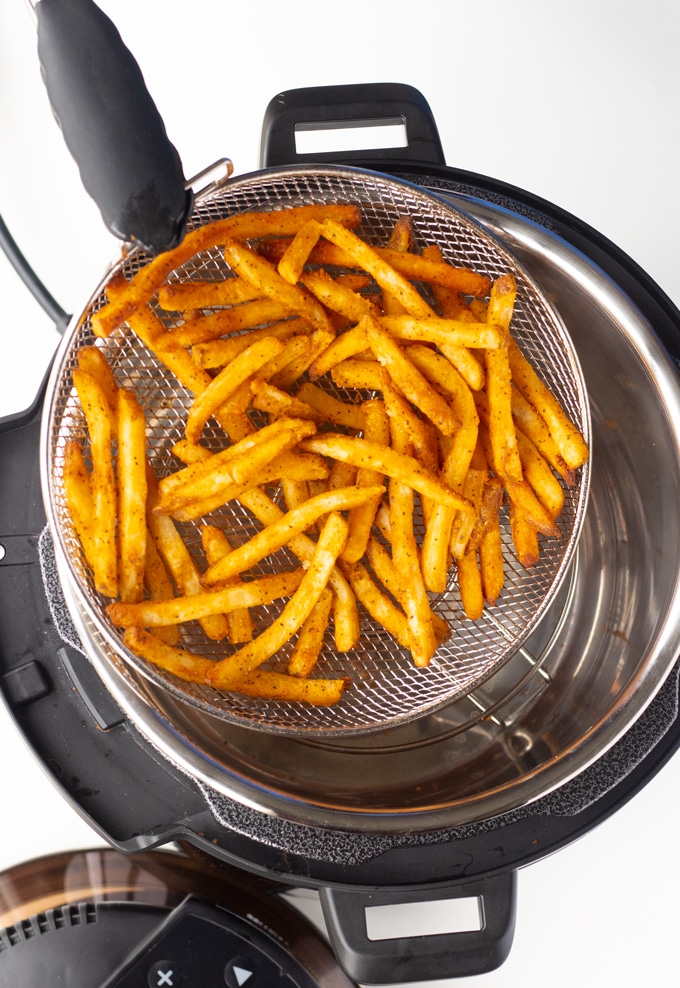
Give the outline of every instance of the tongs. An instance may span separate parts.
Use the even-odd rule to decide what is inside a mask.
[[[146,86],[141,70],[111,20],[90,0],[29,0],[37,20],[38,53],[49,101],[68,148],[78,166],[85,189],[99,207],[105,225],[115,237],[138,245],[154,254],[171,249],[183,239],[194,196],[185,179],[179,154],[168,138],[165,125]]]

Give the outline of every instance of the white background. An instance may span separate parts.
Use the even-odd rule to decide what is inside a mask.
[[[576,0],[560,5],[542,0],[432,1],[419,9],[411,3],[346,0],[343,4],[318,2],[238,4],[215,0],[101,0],[141,65],[189,177],[222,155],[232,158],[238,174],[257,168],[262,115],[269,100],[281,90],[312,85],[393,81],[417,86],[433,107],[448,164],[498,178],[549,199],[597,228],[645,268],[676,304],[680,304],[677,240],[680,227],[680,64],[680,9],[675,0],[650,0],[634,6],[611,0]],[[575,844],[520,872],[517,934],[510,958],[499,972],[446,984],[531,988],[677,982],[677,912],[664,894],[678,885],[676,794],[680,788],[680,761],[676,758],[643,792],[605,824]],[[34,25],[28,5],[20,0],[0,0],[0,213],[48,287],[68,312],[80,307],[117,249],[84,191],[50,113],[37,62]],[[100,842],[52,789],[0,709],[3,791],[0,800],[0,869],[44,852]],[[35,393],[58,339],[50,322],[0,256],[0,416],[25,407]]]

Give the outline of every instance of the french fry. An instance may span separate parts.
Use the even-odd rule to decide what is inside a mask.
[[[420,564],[413,528],[413,516],[414,504],[412,488],[392,478],[390,482],[390,520],[392,536],[392,550],[395,567],[400,574],[404,585],[401,601],[409,626],[410,648],[414,663],[418,667],[428,666],[437,648],[431,617],[431,611]]]
[[[548,429],[546,422],[536,410],[513,385],[512,392],[512,413],[515,420],[517,431],[523,433],[531,440],[547,461],[568,486],[573,486],[575,482],[575,472],[568,467]]]
[[[351,684],[349,678],[345,677],[336,679],[318,678],[301,678],[272,671],[256,669],[238,681],[232,689],[236,692],[253,697],[267,698],[297,702],[304,702],[317,707],[332,706],[339,702],[344,692]]]
[[[184,500],[205,496],[214,493],[213,483],[223,486],[247,478],[239,468],[243,466],[242,457],[272,438],[283,436],[292,433],[299,438],[313,434],[316,430],[315,425],[308,420],[282,418],[208,458],[196,462],[173,474],[166,476],[159,483],[160,501],[157,513],[163,513],[171,495],[178,495]]]
[[[389,333],[373,317],[365,317],[363,322],[369,343],[379,363],[385,368],[400,391],[445,435],[452,435],[460,423],[440,394],[430,385]]]
[[[160,600],[169,599],[174,596],[174,586],[150,532],[147,527],[146,550],[144,573],[144,584],[150,600]],[[169,645],[177,645],[180,640],[180,631],[178,626],[169,626],[154,629],[152,633],[162,641]]]
[[[325,456],[351,463],[359,468],[369,468],[397,480],[433,501],[449,504],[456,508],[467,508],[467,501],[453,491],[437,477],[428,472],[413,456],[400,453],[391,448],[359,438],[353,438],[327,432],[302,441],[299,445],[302,450],[319,453]]]
[[[363,557],[373,524],[380,498],[369,500],[350,509],[348,519],[349,532],[342,559],[347,562],[357,562]],[[390,441],[389,419],[384,402],[376,399],[364,402],[361,407],[365,421],[364,436],[367,440],[385,445]],[[379,472],[364,468],[357,471],[356,484],[358,488],[367,487],[384,483],[384,476]]]
[[[80,369],[88,373],[98,381],[110,409],[112,436],[115,437],[117,425],[116,414],[118,395],[118,385],[112,370],[101,348],[94,345],[89,345],[81,348],[78,352],[78,365]]]
[[[236,654],[217,662],[210,672],[210,682],[218,688],[226,689],[262,664],[283,646],[302,625],[319,599],[328,582],[332,570],[344,546],[347,534],[347,523],[339,513],[332,511],[322,530],[308,568],[299,586],[277,620],[251,642],[242,647]]]
[[[376,307],[368,298],[354,291],[344,282],[332,277],[323,269],[318,269],[302,274],[300,281],[326,308],[341,315],[354,322],[358,322],[364,315],[376,313]]]
[[[314,361],[310,366],[310,380],[315,381],[327,373],[344,360],[350,359],[368,348],[368,341],[364,326],[362,323],[338,335],[334,340]]]
[[[203,622],[211,617],[226,621],[225,615],[235,610],[266,605],[280,598],[290,596],[301,584],[304,574],[302,567],[294,570],[269,574],[247,582],[240,582],[212,591],[203,590],[174,597],[168,600],[144,601],[133,603],[114,601],[107,606],[107,614],[114,625],[121,627],[137,627],[152,628],[181,624],[194,620]]]
[[[313,219],[305,223],[296,234],[277,265],[277,271],[285,281],[293,285],[297,283],[308,260],[309,254],[321,235],[321,226],[318,221]]]
[[[587,446],[580,432],[567,416],[560,404],[542,381],[530,363],[523,355],[515,342],[510,341],[508,353],[512,379],[519,390],[530,403],[536,408],[547,423],[550,433],[556,443],[565,462],[570,469],[574,470],[585,463],[589,455]]]
[[[310,382],[304,382],[300,387],[297,393],[297,397],[316,409],[323,417],[323,421],[358,431],[363,431],[365,421],[360,406],[341,401]]]
[[[90,442],[90,451],[92,466],[90,478],[93,506],[93,520],[91,549],[94,584],[98,592],[107,597],[116,597],[118,593],[118,568],[116,534],[117,521],[116,486],[111,443],[111,412],[104,391],[98,380],[77,367],[73,372],[73,382],[86,420]]]
[[[301,319],[294,317],[290,317],[283,320],[272,323],[226,338],[216,339],[193,345],[191,349],[191,354],[197,366],[205,370],[215,370],[223,367],[231,361],[249,346],[261,339],[273,336],[284,342],[297,335],[304,336],[309,329],[309,325]]]
[[[207,313],[196,313],[185,319],[184,323],[169,331],[174,341],[185,347],[197,347],[217,340],[221,337],[234,333],[251,330],[266,324],[277,323],[290,317],[290,307],[275,299],[267,298],[257,298],[236,306]],[[303,319],[295,319],[299,323],[303,323]]]
[[[273,418],[284,417],[309,419],[318,425],[326,420],[324,414],[299,397],[292,396],[268,382],[258,378],[250,380],[250,389],[253,396],[252,406],[260,411],[266,412]]]
[[[76,439],[66,443],[64,450],[63,481],[64,491],[70,515],[75,529],[82,546],[85,558],[91,569],[94,569],[94,508],[90,480],[80,444]]]
[[[478,349],[501,349],[507,342],[507,328],[488,322],[483,322],[447,319],[438,317],[416,318],[409,315],[391,316],[386,315],[379,318],[379,324],[395,338],[402,341],[434,343],[438,346],[472,347]]]
[[[516,482],[522,481],[522,469],[512,411],[511,371],[510,367],[508,345],[499,349],[485,351],[486,377],[486,392],[488,400],[489,418],[488,426],[495,467],[501,477]],[[516,292],[515,281],[509,274],[495,280],[492,287],[489,308],[489,318],[507,328],[510,324]]]
[[[269,262],[239,240],[229,239],[224,245],[223,250],[226,261],[237,274],[258,287],[264,296],[278,302],[287,310],[303,317],[315,328],[327,331],[331,330],[330,322],[325,311],[318,301],[305,290],[286,281]]]
[[[191,442],[197,443],[205,425],[218,408],[232,396],[239,386],[252,377],[265,364],[280,354],[284,349],[284,344],[274,337],[267,337],[249,346],[236,357],[212,380],[211,384],[196,397],[189,411],[185,428],[186,438]]]
[[[359,268],[368,272],[382,289],[395,296],[410,314],[426,317],[434,315],[433,310],[410,282],[376,251],[354,233],[331,219],[327,219],[322,226],[322,236],[343,250]],[[403,256],[400,252],[396,251],[394,255],[397,260]]]
[[[332,380],[338,388],[354,389],[362,391],[379,391],[382,383],[382,367],[376,360],[356,359],[345,359],[332,368],[331,373]]]
[[[471,620],[475,621],[480,619],[484,610],[484,597],[481,573],[478,563],[476,550],[471,549],[466,551],[460,556],[456,558],[456,565],[461,601],[466,617]]]
[[[517,432],[518,447],[524,476],[534,491],[538,499],[555,520],[561,513],[564,505],[564,492],[559,482],[551,470],[549,465],[537,448],[522,432]]]
[[[372,618],[382,627],[405,649],[410,651],[412,643],[408,623],[404,613],[380,588],[375,582],[366,568],[360,561],[353,563],[341,563],[341,568],[357,598]]]
[[[346,579],[336,565],[330,573],[329,584],[334,596],[334,628],[336,649],[340,652],[345,652],[355,647],[359,640],[360,630],[355,597]],[[257,488],[252,488],[241,496],[241,503],[264,525],[269,525],[281,519],[284,514],[265,492]],[[307,535],[301,534],[289,541],[288,546],[303,564],[309,564],[314,553],[315,544]]]
[[[290,511],[281,519],[268,526],[210,567],[203,576],[203,583],[210,586],[243,572],[267,556],[272,555],[298,535],[310,528],[321,515],[348,509],[370,501],[377,502],[385,491],[385,486],[376,485],[362,488],[356,487],[343,488],[311,498],[304,504]]]
[[[146,472],[146,424],[144,412],[133,392],[126,388],[120,388],[117,397],[117,421],[118,455],[117,461],[118,505],[119,589],[120,599],[127,602],[140,600],[143,595],[147,529],[146,520],[147,481]]]
[[[482,588],[486,604],[491,606],[495,604],[504,586],[504,565],[502,539],[499,516],[497,512],[495,516],[490,522],[482,538],[478,548],[479,566],[482,584]]]
[[[180,593],[187,595],[199,594],[203,589],[197,567],[179,531],[171,518],[158,514],[154,510],[158,500],[158,486],[157,481],[151,469],[147,466],[147,525],[157,550]],[[210,640],[220,641],[227,637],[228,629],[224,615],[216,613],[199,619],[204,632]],[[119,602],[122,607],[142,606],[142,604],[126,604]]]
[[[292,481],[318,482],[329,476],[329,470],[322,458],[311,454],[284,452],[262,467],[255,476],[250,476],[242,482],[217,486],[217,493],[205,498],[189,499],[183,507],[176,507],[172,512],[172,517],[181,522],[188,522],[207,515],[234,500],[241,500],[243,495],[254,486],[264,485],[275,481],[279,481],[284,477]],[[261,445],[259,455],[261,459],[265,452]]]
[[[376,577],[385,588],[398,602],[401,598],[402,590],[402,582],[398,574],[388,550],[376,538],[371,537],[367,546],[366,557]],[[451,630],[448,622],[434,611],[431,611],[431,619],[436,640],[438,645],[442,644],[450,638]]]
[[[257,298],[257,290],[249,283],[234,276],[218,280],[201,281],[197,280],[183,281],[172,281],[160,286],[158,293],[158,304],[164,311],[181,311],[228,307]]]
[[[528,570],[539,562],[540,550],[537,527],[529,520],[518,501],[511,501],[509,515],[514,548],[518,561]]]
[[[323,643],[324,636],[329,622],[333,600],[333,593],[326,587],[302,625],[288,662],[287,671],[289,675],[299,677],[309,676],[317,662]]]
[[[204,525],[201,529],[202,542],[208,565],[212,565],[232,551],[232,546],[225,532],[213,525]],[[252,620],[248,607],[236,609],[227,613],[228,638],[233,645],[251,641],[253,637],[253,627]],[[240,577],[236,576],[224,585],[237,585],[240,581]]]

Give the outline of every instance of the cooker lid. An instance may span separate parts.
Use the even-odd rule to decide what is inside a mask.
[[[172,988],[224,984],[233,988],[350,988],[351,983],[337,965],[327,943],[292,907],[278,898],[275,884],[245,880],[242,874],[211,861],[176,852],[147,852],[130,859],[115,850],[83,850],[29,861],[0,874],[0,984],[5,986],[67,983],[72,988],[137,988],[140,984]]]

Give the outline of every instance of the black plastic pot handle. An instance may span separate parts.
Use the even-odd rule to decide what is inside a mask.
[[[112,22],[91,0],[39,0],[35,5],[38,35],[38,53],[50,102],[66,143],[79,168],[84,187],[98,205],[107,228],[119,239],[136,242],[155,253],[174,247],[182,238],[192,203],[192,193],[187,190],[179,155],[167,136],[166,129],[137,64]]]
[[[280,93],[270,101],[264,116],[260,150],[260,167],[268,167],[311,162],[357,162],[370,158],[379,162],[410,161],[445,164],[444,154],[433,114],[423,95],[414,87],[397,83],[381,83],[295,89]],[[301,128],[324,130],[354,126],[377,126],[396,121],[403,123],[406,130],[407,147],[379,148],[372,150],[338,150],[312,154],[298,153],[296,147],[296,130]]]
[[[355,892],[324,887],[320,889],[320,898],[330,940],[339,962],[350,978],[362,984],[382,985],[471,976],[488,973],[499,967],[508,956],[514,935],[516,907],[516,872],[511,872],[495,877],[437,889],[395,894],[389,891]],[[397,939],[369,940],[367,934],[365,907],[472,897],[480,899],[481,929],[477,930]]]

